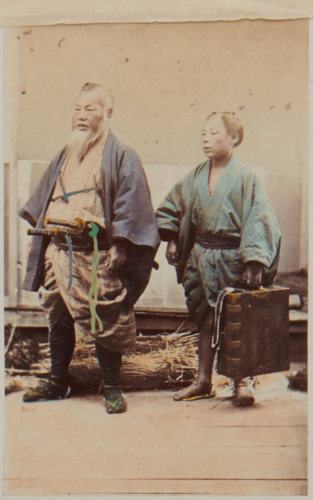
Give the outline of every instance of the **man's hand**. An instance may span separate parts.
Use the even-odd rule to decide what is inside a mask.
[[[177,249],[178,245],[176,240],[170,240],[168,243],[166,253],[166,257],[170,265],[177,266],[178,262],[178,253]]]
[[[251,261],[246,263],[246,268],[243,274],[243,280],[246,284],[245,286],[248,288],[255,289],[262,285],[262,273],[263,265],[260,263],[256,261]]]
[[[120,269],[125,262],[127,258],[127,252],[126,248],[118,243],[116,243],[109,249],[108,254],[108,266],[109,270],[114,270],[116,271]]]

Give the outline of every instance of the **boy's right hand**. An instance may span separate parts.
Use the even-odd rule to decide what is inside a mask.
[[[243,275],[243,280],[245,283],[245,287],[251,289],[256,289],[260,286],[262,285],[262,272],[263,268],[262,264],[256,261],[250,261],[246,263],[246,267],[244,272]]]
[[[170,240],[168,243],[166,253],[166,257],[170,265],[177,266],[178,262],[178,250],[177,252],[178,246],[177,241],[173,240]]]

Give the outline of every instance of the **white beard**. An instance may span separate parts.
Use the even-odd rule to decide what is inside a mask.
[[[77,159],[79,163],[81,163],[95,143],[101,138],[106,130],[105,126],[102,121],[99,126],[97,131],[94,132],[89,129],[85,130],[73,129],[71,134],[70,139],[66,147],[67,151],[75,154]]]

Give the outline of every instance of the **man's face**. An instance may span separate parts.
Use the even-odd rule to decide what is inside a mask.
[[[228,134],[223,121],[219,115],[212,115],[206,122],[202,131],[202,140],[201,140],[204,152],[208,158],[217,158],[230,153],[233,147],[234,142],[237,140]]]
[[[77,98],[75,102],[75,110],[73,116],[73,128],[83,131],[97,132],[100,123],[103,118],[104,114],[104,109],[99,101],[99,97],[97,91],[91,90],[93,91],[85,91],[80,93]]]

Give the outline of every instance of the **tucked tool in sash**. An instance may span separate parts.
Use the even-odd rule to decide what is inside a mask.
[[[96,270],[99,257],[99,252],[97,236],[99,232],[99,228],[94,222],[85,222],[83,219],[77,218],[72,221],[64,221],[47,217],[45,221],[47,225],[59,226],[52,229],[28,229],[27,234],[34,236],[48,236],[57,240],[65,240],[69,255],[69,276],[68,289],[71,289],[73,278],[72,270],[73,260],[73,244],[72,237],[81,237],[81,243],[85,243],[85,240],[90,239],[93,245],[94,255],[92,267],[92,281],[88,296],[91,315],[91,327],[92,333],[95,333],[95,324],[97,319],[99,325],[99,329],[103,328],[102,323],[96,311],[97,298],[98,292],[97,270]]]
[[[70,234],[88,234],[88,232],[92,230],[90,223],[86,223],[83,219],[77,218],[72,221],[64,221],[56,219],[46,218],[45,220],[46,224],[57,226],[60,226],[60,229],[56,227],[52,229],[28,229],[27,232],[28,235],[37,236],[51,236],[49,237],[64,236]]]
[[[68,250],[69,254],[69,274],[68,289],[71,289],[73,280],[72,268],[73,262],[73,251],[86,250],[93,250],[94,254],[92,265],[92,280],[90,289],[88,294],[91,316],[91,332],[95,333],[97,320],[100,329],[103,328],[101,320],[96,311],[98,290],[97,267],[99,256],[99,250],[109,250],[109,246],[107,240],[105,231],[98,227],[98,225],[92,222],[86,222],[80,218],[76,218],[72,221],[64,221],[50,218],[46,218],[44,222],[48,225],[58,226],[51,229],[28,229],[27,234],[33,236],[46,236],[51,238],[62,248]],[[160,266],[154,261],[152,265],[156,270]]]

